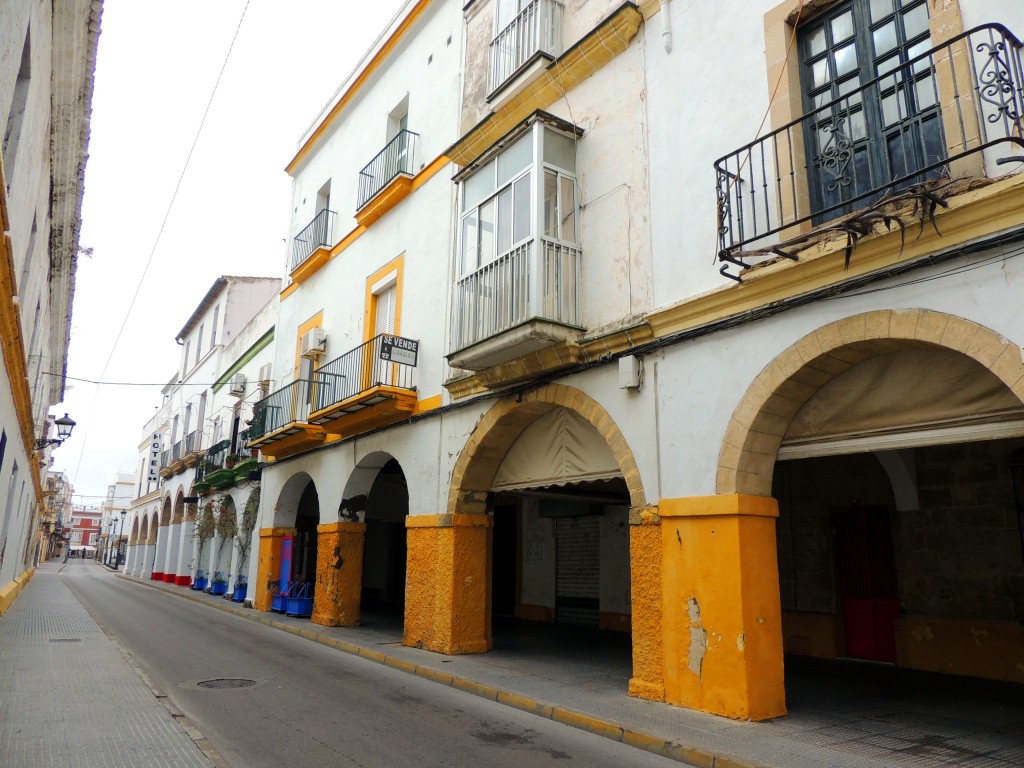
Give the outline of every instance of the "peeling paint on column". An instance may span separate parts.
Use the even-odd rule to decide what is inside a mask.
[[[700,678],[702,674],[702,665],[707,646],[707,631],[701,626],[700,611],[696,598],[691,597],[688,601],[688,614],[690,621],[690,640],[688,658],[688,668]]]

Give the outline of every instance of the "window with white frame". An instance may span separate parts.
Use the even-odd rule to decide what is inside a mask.
[[[540,112],[528,122],[520,135],[512,137],[503,148],[462,178],[453,342],[453,349],[461,349],[531,319],[540,318],[568,325],[577,325],[577,284],[580,258],[576,174],[576,143],[579,132],[574,126]]]
[[[460,275],[466,275],[502,257],[537,237],[536,220],[542,220],[541,236],[572,244],[577,243],[576,212],[575,139],[538,123],[462,183]]]

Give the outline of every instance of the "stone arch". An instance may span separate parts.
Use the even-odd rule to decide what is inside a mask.
[[[634,509],[645,507],[647,503],[638,466],[624,437],[613,419],[599,403],[578,389],[560,384],[549,384],[521,395],[504,397],[498,400],[480,421],[462,451],[453,471],[448,503],[448,513],[479,514],[485,512],[485,501],[495,476],[509,448],[530,424],[555,408],[562,407],[575,412],[588,421],[607,443],[621,470],[629,491],[631,504]]]
[[[306,472],[298,472],[287,480],[281,490],[273,509],[273,527],[294,527],[296,514],[305,491],[311,482],[316,489],[314,479]]]
[[[131,531],[128,544],[135,545],[139,543],[140,527],[140,521],[138,516],[133,516]]]
[[[175,499],[172,518],[172,524],[179,524],[183,522],[185,514],[184,492],[183,489],[179,488]]]
[[[396,460],[391,454],[383,451],[374,451],[363,457],[357,464],[347,480],[339,507],[338,516],[339,520],[345,522],[365,522],[365,517],[367,500],[374,483],[381,471],[389,461]]]
[[[163,527],[171,525],[172,519],[172,509],[170,495],[164,498],[162,511],[159,518],[159,526]]]
[[[825,384],[855,365],[878,355],[930,345],[958,352],[974,360],[998,379],[1019,399],[1024,400],[1024,364],[1018,347],[992,330],[966,319],[931,310],[915,309],[872,311],[843,318],[820,328],[797,341],[766,366],[750,385],[731,417],[720,454],[717,472],[717,493],[771,496],[773,472],[777,453],[788,427],[802,406]]]

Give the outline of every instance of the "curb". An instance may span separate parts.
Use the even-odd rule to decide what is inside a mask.
[[[116,577],[253,621],[370,661],[534,715],[553,721],[697,768],[769,768],[765,764],[715,752],[663,738],[627,727],[613,721],[513,692],[497,689],[475,681],[426,667],[308,629],[291,626],[274,618],[275,614],[266,614],[232,604],[219,605],[194,595],[173,589],[161,582],[151,582],[119,573]]]

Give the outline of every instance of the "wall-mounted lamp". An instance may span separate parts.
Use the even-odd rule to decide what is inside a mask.
[[[36,441],[36,450],[41,450],[50,445],[58,445],[70,437],[73,429],[77,423],[69,417],[67,413],[61,418],[56,419],[54,423],[57,429],[58,438],[42,439]]]

